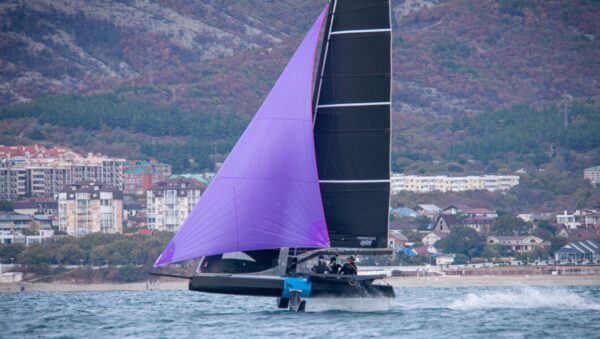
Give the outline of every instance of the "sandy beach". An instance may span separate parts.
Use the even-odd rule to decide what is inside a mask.
[[[398,288],[408,287],[412,288],[419,287],[430,287],[451,288],[485,286],[600,286],[600,276],[595,275],[567,276],[538,276],[478,276],[474,277],[456,276],[422,277],[390,277],[381,281]],[[79,284],[58,282],[54,283],[30,283],[0,284],[0,293],[15,292],[20,292],[23,286],[25,292],[69,292],[92,291],[131,291],[174,290],[188,290],[188,280],[181,279],[151,283],[147,282],[120,284],[109,283],[99,284]]]
[[[58,282],[52,283],[26,283],[0,284],[0,293],[13,292],[21,292],[21,288],[24,287],[24,292],[70,292],[93,291],[125,291],[180,290],[188,290],[188,281],[183,279],[176,281],[165,281],[157,283],[144,282],[120,284],[113,283],[91,284],[79,284]]]

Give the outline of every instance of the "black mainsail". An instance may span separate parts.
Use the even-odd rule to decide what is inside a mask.
[[[331,246],[339,248],[387,248],[390,187],[391,78],[391,18],[389,0],[332,0],[329,11],[314,97],[315,103],[314,132],[318,172],[322,197]]]

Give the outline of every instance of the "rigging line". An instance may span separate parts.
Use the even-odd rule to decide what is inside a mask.
[[[333,26],[337,4],[336,0],[334,0],[333,7],[331,10],[330,16],[328,16],[326,23],[326,27],[329,30],[323,38],[325,41],[325,47],[322,58],[320,62],[319,66],[321,66],[319,77],[319,82],[315,100],[314,103],[315,106],[313,112],[313,130],[316,123],[317,109],[321,94],[323,80],[323,76],[325,71],[325,67],[327,62],[327,56],[329,52],[330,36]],[[329,27],[327,27],[328,23]]]

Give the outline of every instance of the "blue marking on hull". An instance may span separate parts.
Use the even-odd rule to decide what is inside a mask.
[[[312,285],[311,280],[304,278],[288,277],[284,277],[284,287],[282,295],[283,298],[288,298],[288,300],[291,296],[290,290],[297,290],[301,291],[301,297],[305,298],[310,296]]]

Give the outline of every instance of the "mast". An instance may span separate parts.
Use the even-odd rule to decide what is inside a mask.
[[[389,0],[331,0],[315,87],[314,104],[314,135],[320,187],[331,246],[339,248],[387,248],[390,189],[391,102],[391,12]]]

